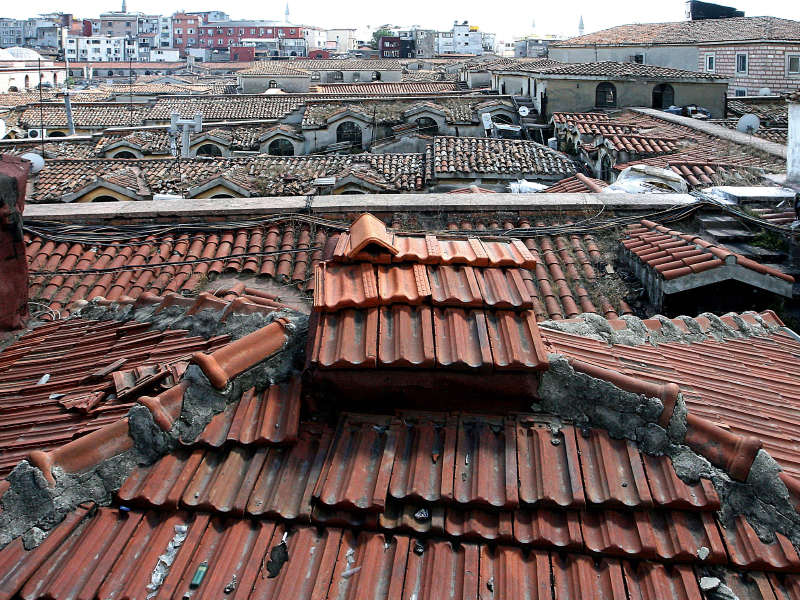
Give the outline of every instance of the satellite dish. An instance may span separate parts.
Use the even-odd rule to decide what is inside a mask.
[[[528,107],[526,106],[520,106],[518,110],[519,115],[523,117],[524,117],[528,116],[529,112],[530,112]]]
[[[32,163],[31,169],[31,173],[36,174],[44,168],[45,164],[44,160],[41,155],[34,153],[27,153],[23,155],[22,154],[21,158],[29,161]]]
[[[771,96],[772,94],[770,88],[766,87],[762,88],[760,88],[758,94],[760,96]]]
[[[736,129],[740,132],[752,135],[760,128],[760,120],[755,114],[745,114],[738,120]]]
[[[6,134],[6,125],[4,121],[0,121],[0,139],[4,138]]]

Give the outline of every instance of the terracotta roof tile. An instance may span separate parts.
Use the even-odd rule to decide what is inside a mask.
[[[72,113],[75,126],[82,128],[101,128],[111,126],[135,126],[142,125],[147,111],[146,107],[139,105],[130,106],[122,104],[102,104],[98,103],[84,104],[74,103],[72,107]],[[20,124],[27,128],[37,128],[41,126],[48,128],[67,128],[66,112],[64,106],[52,106],[44,103],[40,107],[34,107],[26,109],[20,118]]]
[[[178,97],[168,97],[158,98],[154,105],[146,111],[143,118],[149,121],[165,122],[169,121],[172,111],[178,111],[182,119],[190,119],[198,112],[202,113],[204,122],[219,121],[266,119],[281,119],[302,105],[305,96],[273,95],[264,95],[252,96],[236,95],[238,96],[195,97],[188,98]]]
[[[435,137],[432,155],[435,176],[439,178],[477,173],[487,176],[496,174],[513,176],[517,178],[524,177],[571,175],[575,170],[570,159],[565,155],[534,142],[480,138],[465,138]]]
[[[619,45],[698,44],[718,42],[762,41],[769,40],[781,41],[800,40],[800,24],[796,21],[771,17],[737,17],[729,18],[646,24],[631,24],[615,27],[590,34],[553,43],[553,47],[564,47],[590,45]]]
[[[658,224],[643,220],[640,227],[630,230],[628,237],[622,241],[622,246],[629,254],[630,260],[643,263],[645,269],[652,270],[665,281],[719,267],[736,265],[766,275],[779,278],[790,283],[795,282],[792,277],[776,269],[763,265],[710,243],[697,236],[685,236],[676,231],[658,234]],[[697,251],[699,245],[701,250]]]

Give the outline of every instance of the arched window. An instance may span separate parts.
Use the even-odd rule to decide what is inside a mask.
[[[145,75],[151,75],[151,72],[149,70],[145,70]]]
[[[117,75],[124,76],[124,70],[119,70]]]
[[[353,75],[353,81],[355,82],[359,82],[360,80],[360,73],[358,72],[354,72]]]
[[[25,78],[24,83],[25,81],[25,87],[26,89],[30,87],[30,79],[29,75],[26,75]]]
[[[353,122],[347,121],[340,124],[337,128],[337,142],[350,142],[357,147],[361,147],[362,141],[362,130],[360,126]]]
[[[93,199],[92,202],[116,202],[119,200],[118,199],[112,196],[108,195],[102,195]]]
[[[320,81],[320,73],[315,71],[311,73],[311,81]]]
[[[51,132],[48,132],[48,137],[54,138],[59,137],[66,137],[66,133],[59,131],[55,131]]]
[[[274,89],[278,87],[278,84],[276,80],[270,80],[268,86],[270,89]]]
[[[107,76],[112,77],[114,73],[113,70],[108,70],[107,72]]]
[[[292,51],[290,54],[290,56],[295,57],[297,56],[297,52],[296,51]]]
[[[495,123],[510,125],[513,124],[512,120],[509,116],[502,114],[492,115],[492,117]]]
[[[123,151],[119,152],[112,157],[115,159],[133,159],[137,158],[135,154],[129,151]]]
[[[652,98],[652,108],[657,109],[666,109],[674,104],[674,88],[669,84],[659,84],[653,89]]]
[[[381,73],[378,71],[373,71],[371,75],[371,77],[373,81],[377,81],[381,80]]]
[[[294,156],[294,146],[289,140],[283,139],[276,139],[269,144],[268,149],[268,154],[274,156]]]
[[[415,120],[419,128],[419,132],[428,135],[436,135],[438,132],[438,123],[433,119],[429,117],[421,117]]]
[[[54,86],[58,84],[58,74],[54,72],[53,81]]]
[[[196,156],[199,157],[222,157],[222,152],[219,147],[213,144],[204,144],[197,149]]]
[[[617,104],[617,95],[615,86],[609,82],[602,82],[596,86],[596,97],[595,106],[598,108],[614,108]]]
[[[334,72],[334,81],[338,81],[340,82],[344,80],[343,72],[339,71],[335,71],[337,72]]]
[[[234,198],[234,196],[230,194],[226,193],[221,193],[217,194],[213,195],[215,196],[211,196],[211,199],[218,199],[216,198],[223,199]]]

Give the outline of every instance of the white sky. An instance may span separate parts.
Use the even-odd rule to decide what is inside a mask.
[[[583,15],[586,33],[630,22],[658,22],[684,20],[685,3],[680,0],[657,1],[629,0],[573,0],[564,5],[559,2],[524,2],[517,0],[500,5],[484,0],[465,0],[455,3],[426,0],[404,0],[394,3],[359,0],[342,1],[320,0],[290,1],[290,22],[329,28],[357,28],[359,37],[367,37],[367,25],[373,30],[384,23],[404,27],[414,25],[427,29],[449,30],[455,20],[469,22],[497,35],[498,41],[533,33],[531,25],[535,20],[537,35],[560,34],[570,37],[577,35],[578,16]],[[285,0],[266,3],[249,0],[232,4],[215,0],[183,0],[179,3],[160,0],[128,0],[128,10],[156,14],[169,14],[181,9],[198,11],[224,10],[234,19],[284,19]],[[83,0],[71,3],[60,0],[39,0],[36,11],[43,13],[54,11],[73,12],[76,16],[85,18],[96,17],[104,10],[120,10],[122,0]],[[749,16],[765,15],[800,20],[800,0],[738,0],[728,3]],[[18,18],[36,16],[26,3],[8,1],[0,10],[0,16]]]

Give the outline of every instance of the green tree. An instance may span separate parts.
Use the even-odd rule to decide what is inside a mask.
[[[372,44],[371,44],[374,49],[379,49],[379,42],[382,37],[392,36],[393,32],[389,29],[385,28],[378,28],[373,34]]]

